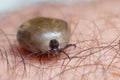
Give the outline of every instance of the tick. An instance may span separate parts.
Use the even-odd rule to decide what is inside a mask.
[[[33,52],[33,54],[37,54],[36,53],[40,55],[41,56],[40,60],[41,59],[43,55],[47,55],[47,57],[50,61],[51,60],[50,55],[50,54],[54,55],[58,60],[59,58],[59,54],[62,53],[63,53],[70,59],[69,55],[64,51],[67,48],[72,46],[76,47],[76,45],[74,44],[68,44],[70,37],[70,31],[68,27],[68,24],[64,21],[59,19],[49,18],[41,17],[37,17],[39,18],[35,18],[27,21],[20,26],[17,33],[17,39],[20,45],[25,49],[29,51]]]

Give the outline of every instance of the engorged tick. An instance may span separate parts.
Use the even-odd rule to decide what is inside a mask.
[[[76,46],[75,44],[68,44],[70,37],[70,31],[69,31],[67,23],[65,21],[58,19],[51,18],[39,17],[40,18],[35,18],[28,21],[22,24],[19,29],[17,33],[17,39],[20,45],[25,49],[29,51],[33,52],[33,54],[37,54],[36,53],[40,55],[41,56],[40,61],[42,57],[42,56],[47,54],[48,56],[49,61],[50,59],[50,54],[51,54],[55,55],[58,60],[59,58],[58,54],[60,53],[64,53],[70,60],[70,58],[66,52],[63,50],[71,46],[77,47]]]

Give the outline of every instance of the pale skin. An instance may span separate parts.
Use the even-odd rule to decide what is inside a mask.
[[[86,3],[66,4],[45,4],[32,6],[10,14],[0,20],[0,51],[1,55],[0,59],[0,80],[54,80],[119,80],[120,71],[119,69],[120,65],[119,48],[120,48],[119,43],[120,37],[119,39],[120,33],[120,4],[119,6],[120,1],[118,0],[107,0],[105,1],[99,1]],[[46,17],[59,18],[64,20],[67,21],[71,30],[71,36],[70,43],[74,43],[78,46],[76,48],[70,47],[71,48],[65,50],[72,59],[72,60],[68,61],[70,60],[63,54],[61,54],[61,58],[60,60],[56,60],[55,56],[51,56],[52,60],[50,61],[44,58],[43,57],[42,64],[39,63],[38,58],[32,58],[32,59],[28,56],[22,60],[22,57],[26,57],[27,54],[20,57],[20,53],[23,54],[27,52],[23,50],[22,50],[16,39],[16,34],[19,27],[24,21],[31,19],[39,16]]]

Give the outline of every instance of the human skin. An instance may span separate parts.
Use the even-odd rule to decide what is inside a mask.
[[[20,79],[27,80],[119,80],[120,70],[119,71],[120,66],[119,49],[119,45],[120,23],[119,24],[120,16],[120,9],[119,11],[120,5],[119,6],[120,1],[118,0],[108,0],[104,1],[99,1],[82,3],[82,2],[71,4],[45,4],[32,6],[12,13],[5,17],[0,20],[0,50],[1,54],[0,69],[0,80],[22,80]],[[42,59],[42,63],[40,64],[37,58],[32,57],[32,59],[28,56],[31,52],[26,51],[21,48],[16,39],[16,35],[17,31],[18,30],[20,25],[27,20],[31,19],[38,16],[47,17],[57,18],[65,20],[69,25],[70,30],[71,28],[71,36],[70,43],[74,43],[78,46],[74,49],[73,47],[65,50],[72,59],[73,60],[69,60],[65,55],[61,53],[61,58],[60,60],[56,60],[55,56],[51,56],[52,60],[50,61],[45,58]],[[26,57],[23,59],[23,61],[21,57]],[[22,56],[20,56],[22,53]]]

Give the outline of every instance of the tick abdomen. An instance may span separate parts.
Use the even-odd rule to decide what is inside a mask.
[[[68,44],[69,40],[70,34],[67,23],[65,21],[58,19],[49,18],[39,17],[40,18],[35,18],[28,21],[22,24],[19,29],[17,34],[17,38],[19,42],[22,47],[29,51],[36,52],[41,50],[43,52],[50,50],[49,43],[52,39],[56,39],[59,43],[59,46],[57,47],[61,48],[65,47]]]

